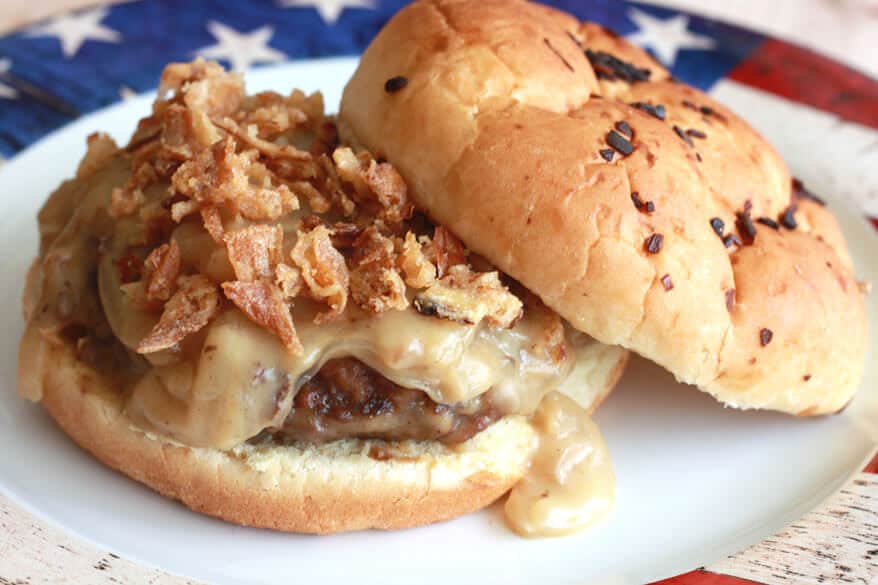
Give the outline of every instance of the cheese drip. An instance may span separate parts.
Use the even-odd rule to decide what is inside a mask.
[[[505,505],[505,514],[508,524],[520,535],[531,537],[564,535],[581,530],[603,519],[613,509],[615,498],[615,478],[606,445],[597,426],[584,409],[568,397],[558,392],[547,394],[540,404],[531,421],[537,431],[538,445],[529,470],[510,493]]]

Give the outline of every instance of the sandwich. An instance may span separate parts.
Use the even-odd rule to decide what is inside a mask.
[[[241,76],[201,60],[166,67],[151,115],[141,120],[128,145],[120,148],[107,135],[93,134],[75,176],[51,195],[39,214],[40,250],[27,279],[24,302],[27,327],[19,350],[19,391],[26,398],[40,402],[68,435],[105,464],[196,510],[239,524],[306,533],[409,527],[451,518],[482,508],[514,488],[509,517],[524,534],[555,534],[595,521],[612,507],[613,475],[604,443],[588,415],[610,391],[625,366],[627,351],[598,343],[570,326],[526,289],[500,272],[412,202],[407,184],[391,164],[339,143],[335,121],[324,115],[321,95],[262,93],[246,96]],[[566,452],[570,477],[561,482],[550,472]]]
[[[651,56],[600,26],[526,0],[418,0],[397,13],[370,44],[344,92],[337,118],[325,116],[320,95],[262,93],[246,97],[240,78],[207,61],[170,65],[162,76],[158,100],[123,149],[101,134],[92,136],[75,178],[61,185],[39,213],[41,249],[27,280],[19,370],[21,395],[40,402],[68,435],[106,464],[195,510],[241,524],[305,533],[401,528],[449,519],[486,506],[506,494],[505,513],[511,528],[527,536],[566,534],[602,519],[613,506],[613,474],[606,446],[588,415],[612,389],[632,350],[731,407],[813,416],[839,412],[859,386],[866,351],[865,285],[857,281],[844,238],[825,203],[793,177],[774,148],[739,116],[706,94],[676,80]]]

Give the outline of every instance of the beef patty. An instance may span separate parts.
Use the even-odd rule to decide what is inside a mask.
[[[308,381],[300,388],[294,399],[294,406],[281,428],[273,430],[276,438],[314,443],[320,443],[347,438],[365,438],[389,440],[438,440],[446,444],[462,443],[506,414],[491,403],[489,393],[463,403],[447,405],[436,403],[424,392],[399,386],[358,360],[351,358],[330,360]]]

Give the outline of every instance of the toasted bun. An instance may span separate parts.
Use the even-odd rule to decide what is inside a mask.
[[[850,256],[834,219],[824,206],[793,195],[790,173],[770,145],[740,118],[701,92],[669,79],[668,72],[641,50],[599,28],[543,6],[517,0],[449,1],[418,1],[399,12],[372,42],[344,93],[339,117],[343,137],[390,161],[405,177],[418,204],[475,250],[521,282],[575,326],[604,343],[623,345],[666,367],[682,381],[700,386],[728,405],[810,415],[836,412],[850,400],[861,378],[867,339],[863,292],[853,276]],[[649,79],[632,82],[597,74],[584,49],[612,54],[649,73]],[[749,207],[757,232],[753,244],[727,248],[711,226],[711,218],[721,218],[725,234],[742,234],[735,215]],[[633,153],[604,160],[608,134],[623,120],[633,129]],[[775,229],[755,222],[758,217],[777,219],[793,203],[797,229]],[[663,121],[629,103],[663,104],[668,116]],[[409,82],[399,91],[386,92],[385,81],[400,75]],[[654,233],[664,237],[660,251],[648,252],[644,243]],[[633,193],[656,206],[651,214],[634,207]]]
[[[343,440],[320,446],[243,445],[229,451],[194,448],[142,431],[123,412],[123,396],[92,369],[77,360],[71,346],[54,346],[30,337],[30,343],[23,343],[19,357],[19,374],[42,387],[41,403],[67,434],[106,465],[199,512],[239,524],[293,532],[322,534],[370,528],[389,529],[405,528],[447,520],[483,508],[507,492],[525,474],[533,448],[535,432],[523,416],[506,417],[457,447],[449,448],[437,442],[386,443],[381,441]],[[595,369],[604,376],[593,407],[607,395],[623,370],[627,352],[613,352],[614,362]]]

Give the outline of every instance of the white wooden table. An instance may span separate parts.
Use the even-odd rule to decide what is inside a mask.
[[[741,585],[744,579],[767,584],[849,583],[868,585],[878,584],[878,465],[873,465],[872,473],[862,472],[838,493],[816,510],[773,537],[736,555],[706,568],[711,574],[699,571],[669,580],[666,585]],[[677,7],[739,24],[808,46],[878,77],[878,0],[660,0],[652,3]],[[0,585],[54,583],[135,583],[179,585],[190,581],[139,565],[74,538],[26,512],[0,495]],[[72,8],[96,3],[92,0],[0,0],[0,34],[34,20]]]

